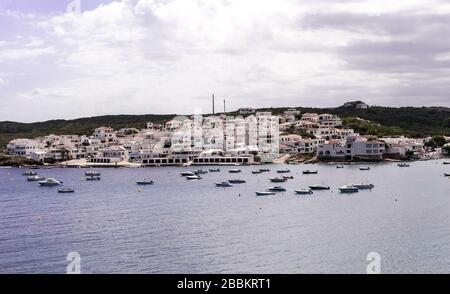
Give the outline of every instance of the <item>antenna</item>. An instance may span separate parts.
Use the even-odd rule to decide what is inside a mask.
[[[213,93],[212,96],[212,114],[215,114],[215,97]]]
[[[223,102],[224,106],[224,113],[226,113],[226,101],[224,98]]]

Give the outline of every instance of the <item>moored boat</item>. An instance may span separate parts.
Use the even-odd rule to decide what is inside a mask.
[[[232,179],[228,181],[229,183],[234,184],[241,184],[246,183],[246,181],[241,179]]]
[[[396,165],[399,167],[410,167],[410,165],[406,163],[400,163]]]
[[[318,174],[318,173],[317,169],[316,171],[306,170],[302,172],[304,173],[302,174]]]
[[[271,182],[277,183],[286,182],[287,180],[283,178],[280,178],[277,177],[269,179]]]
[[[275,187],[268,188],[267,191],[274,192],[283,192],[288,191],[283,187],[279,186],[275,186]]]
[[[372,169],[369,167],[360,167],[359,169],[362,171],[366,171]]]
[[[220,172],[220,169],[216,168],[218,169],[209,169],[209,172]]]
[[[73,193],[76,191],[73,189],[68,188],[64,189],[58,189],[58,193]]]
[[[216,183],[214,184],[218,187],[230,187],[233,185],[228,182],[219,182],[221,183]]]
[[[277,194],[275,192],[265,191],[258,191],[260,192],[255,192],[257,196],[268,196]]]
[[[260,174],[264,173],[260,170],[255,170],[257,171],[252,171],[252,174]]]
[[[450,162],[443,162],[444,165],[450,165]]]
[[[43,181],[47,178],[36,175],[33,175],[35,176],[29,176],[27,177],[27,181],[34,182],[39,181]]]
[[[91,176],[89,177],[96,176],[100,176],[101,174],[100,172],[96,171],[86,171],[85,174],[85,176]]]
[[[192,171],[193,173],[197,175],[201,174],[205,174],[209,172],[201,169],[199,169],[197,170]]]
[[[445,178],[446,177],[450,177],[450,173],[444,173]]]
[[[344,165],[336,165],[336,168],[344,168]]]
[[[185,172],[181,172],[181,176],[186,176],[184,177],[191,176],[195,176],[196,174],[190,171],[183,171]]]
[[[60,182],[52,178],[49,178],[43,181],[39,181],[38,184],[41,186],[57,186],[62,184],[62,182]]]
[[[330,187],[329,186],[319,185],[311,185],[308,187],[312,190],[330,190]]]
[[[283,176],[283,179],[287,180],[290,179],[294,179],[294,177],[292,176]]]
[[[136,184],[139,185],[153,185],[154,183],[153,181],[144,179],[145,180],[137,181],[136,180]]]
[[[99,181],[102,179],[98,176],[92,176],[84,178],[87,180],[85,181]]]
[[[304,195],[313,194],[313,191],[310,189],[298,189],[300,190],[295,190],[295,193],[300,195]]]
[[[26,171],[21,175],[26,176],[33,176],[37,175],[37,173],[33,171],[29,170],[27,171]]]
[[[359,189],[360,190],[370,190],[374,188],[374,185],[372,184],[353,184],[351,185]]]
[[[343,186],[338,188],[341,193],[354,193],[359,192],[359,189],[356,187],[352,185],[345,185]]]
[[[284,169],[280,170],[277,170],[277,173],[290,173],[290,170],[288,169]]]
[[[239,169],[233,169],[229,170],[229,173],[239,173],[242,171]]]
[[[186,179],[189,180],[198,180],[203,179],[201,177],[197,175],[192,175],[194,176],[187,176]]]

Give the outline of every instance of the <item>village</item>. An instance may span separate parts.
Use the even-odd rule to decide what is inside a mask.
[[[18,138],[8,142],[7,152],[10,156],[27,158],[39,164],[60,165],[71,167],[97,166],[130,167],[199,165],[227,165],[331,161],[338,162],[395,160],[415,160],[436,158],[440,156],[440,149],[429,150],[425,144],[431,138],[382,137],[364,136],[344,127],[341,118],[331,114],[303,113],[296,109],[289,109],[280,115],[273,115],[269,112],[259,112],[249,107],[238,109],[239,116],[233,117],[223,114],[206,116],[198,115],[177,117],[163,124],[148,122],[145,129],[126,128],[115,130],[109,127],[100,127],[95,129],[92,135],[50,135],[33,139]],[[366,109],[367,104],[353,106]]]

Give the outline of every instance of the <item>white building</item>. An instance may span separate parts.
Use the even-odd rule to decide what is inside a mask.
[[[7,145],[7,151],[9,155],[20,157],[30,157],[32,152],[37,151],[35,150],[39,149],[40,145],[36,140],[26,139],[17,139],[10,141]]]
[[[247,107],[243,108],[241,108],[238,110],[239,114],[244,115],[251,114],[255,114],[256,112],[255,108]]]

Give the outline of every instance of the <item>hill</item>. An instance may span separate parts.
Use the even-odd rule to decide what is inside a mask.
[[[418,137],[423,137],[435,135],[443,135],[450,136],[450,108],[442,107],[403,107],[399,108],[374,106],[367,109],[360,109],[342,106],[335,108],[313,108],[297,107],[302,113],[311,112],[335,114],[344,119],[344,125],[351,127],[361,134],[370,134],[382,136],[395,135],[402,135]],[[33,123],[22,123],[5,121],[0,123],[0,147],[4,148],[9,141],[15,138],[32,138],[52,134],[64,134],[87,135],[92,133],[95,128],[102,126],[109,126],[116,129],[125,127],[144,128],[148,121],[160,123],[170,120],[176,114],[160,115],[153,115],[113,115],[83,118],[71,120],[55,120]],[[257,109],[261,111],[270,111],[274,114],[282,114],[288,107],[281,108],[269,108]],[[230,112],[229,115],[237,115],[237,112]],[[354,118],[361,118],[365,120],[359,120]]]

